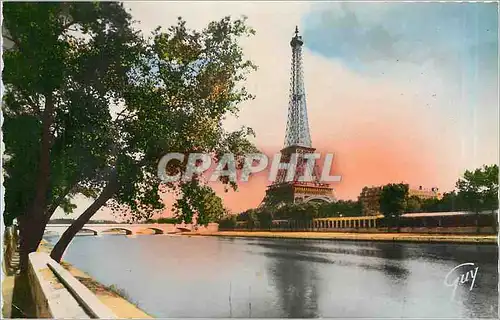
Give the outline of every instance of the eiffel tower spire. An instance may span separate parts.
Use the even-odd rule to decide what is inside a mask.
[[[306,100],[303,75],[302,50],[303,41],[296,25],[295,35],[290,42],[290,45],[292,49],[292,60],[290,86],[288,114],[284,147],[296,146],[309,147],[312,145],[311,140],[307,112]]]
[[[326,183],[320,182],[319,167],[314,163],[312,175],[313,181],[301,181],[300,177],[304,175],[306,167],[305,155],[316,152],[311,142],[307,112],[302,66],[302,49],[303,41],[299,33],[297,26],[295,30],[295,35],[290,42],[292,50],[292,63],[288,112],[288,116],[284,147],[281,151],[280,163],[290,163],[292,155],[297,155],[295,175],[290,182],[287,178],[287,169],[278,169],[276,179],[267,187],[266,194],[260,206],[274,206],[286,203],[307,202],[311,201],[330,202],[335,201],[333,194],[333,189]]]

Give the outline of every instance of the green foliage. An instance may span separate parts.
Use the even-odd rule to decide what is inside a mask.
[[[223,217],[226,212],[221,198],[217,196],[210,186],[201,185],[195,181],[183,184],[181,187],[182,196],[178,198],[178,199],[174,205],[174,210],[178,220],[187,223],[192,223],[194,215],[196,214],[196,222],[200,225],[206,225],[211,222],[219,221]]]
[[[253,229],[259,226],[259,222],[258,215],[257,216],[258,209],[248,209],[238,215],[237,221],[242,221],[246,222],[246,226],[250,229]]]
[[[158,30],[147,40],[131,27],[131,17],[120,2],[72,3],[7,3],[4,7],[3,37],[12,44],[5,53],[3,79],[6,90],[3,107],[7,125],[6,146],[8,162],[5,167],[7,182],[5,221],[10,224],[14,218],[23,215],[21,233],[22,261],[27,262],[27,254],[37,249],[45,224],[58,206],[69,212],[75,208],[70,199],[80,193],[97,199],[66,231],[54,248],[51,256],[58,261],[81,225],[89,220],[102,205],[108,204],[113,211],[133,221],[142,221],[150,218],[164,206],[159,193],[177,191],[181,197],[176,209],[181,221],[191,221],[195,211],[201,224],[218,219],[224,212],[221,200],[196,177],[192,184],[161,184],[157,175],[157,163],[164,154],[172,152],[184,153],[203,152],[211,154],[216,162],[223,151],[233,152],[241,159],[243,153],[256,150],[247,138],[254,133],[246,127],[233,133],[223,130],[222,121],[229,115],[238,113],[240,103],[252,98],[243,85],[246,75],[256,67],[244,58],[237,40],[254,33],[242,20],[233,20],[228,17],[211,23],[200,32],[187,29],[183,21],[165,31]],[[185,162],[166,169],[181,172],[185,167]],[[21,123],[27,124],[25,133],[18,130]]]
[[[244,127],[234,132],[226,132],[221,123],[228,114],[237,114],[240,102],[253,98],[241,84],[247,73],[255,68],[252,63],[243,59],[242,52],[237,40],[252,33],[244,24],[243,20],[232,20],[227,17],[211,24],[200,32],[188,29],[184,20],[179,19],[178,24],[165,31],[158,29],[154,32],[141,63],[134,71],[125,96],[125,107],[115,122],[124,140],[118,144],[120,157],[118,161],[120,188],[114,204],[115,211],[121,212],[124,205],[132,210],[133,221],[150,218],[153,213],[163,208],[154,186],[160,185],[159,189],[163,192],[175,191],[180,198],[174,209],[182,221],[191,221],[194,213],[198,213],[198,220],[202,225],[219,218],[222,207],[203,184],[200,177],[195,177],[194,183],[161,183],[157,176],[157,163],[165,153],[178,152],[187,155],[193,152],[208,153],[216,163],[222,154],[232,152],[239,159],[246,153],[257,151],[247,138],[254,134],[251,129]],[[170,162],[166,170],[171,174],[185,171],[185,162]],[[236,184],[226,179],[221,179],[223,183],[229,184],[236,190]],[[196,201],[203,201],[199,208],[194,207]],[[143,204],[141,209],[136,202]]]
[[[265,229],[269,229],[272,227],[272,223],[273,217],[272,213],[269,209],[265,208],[258,208],[256,212],[257,219],[259,223],[260,228]]]
[[[74,219],[68,218],[60,218],[56,219],[53,219],[49,220],[48,224],[72,224],[74,221]],[[88,223],[91,224],[117,224],[120,222],[109,220],[89,220]]]
[[[397,223],[400,217],[404,212],[407,205],[407,202],[409,190],[409,185],[401,183],[399,184],[389,184],[384,186],[381,193],[380,198],[380,209],[385,218],[390,224]]]
[[[146,223],[150,223],[154,224],[158,223],[159,224],[177,224],[183,222],[178,220],[180,219],[173,217],[172,218],[168,218],[150,219],[146,220]]]
[[[237,215],[231,214],[226,214],[219,222],[219,227],[221,230],[224,229],[232,229],[236,227],[237,219]]]
[[[464,203],[464,199],[454,191],[450,192],[444,193],[441,199],[434,198],[428,199],[420,199],[421,212],[445,212],[466,210],[466,207]]]
[[[291,220],[303,222],[312,221],[312,219],[316,217],[318,212],[318,205],[315,203],[298,203],[294,204],[290,204],[281,208],[288,211],[286,215],[288,215]]]
[[[362,214],[362,207],[360,202],[358,201],[346,200],[348,201],[340,200],[336,202],[335,201],[334,206],[336,206],[337,210],[338,213],[342,214],[342,216],[354,217],[355,216],[361,216]]]
[[[361,205],[358,201],[344,200],[331,203],[306,202],[292,203],[285,203],[278,207],[266,206],[260,207],[256,209],[249,209],[237,215],[233,218],[236,224],[236,221],[245,222],[248,228],[254,228],[258,226],[263,229],[269,229],[272,225],[272,220],[288,220],[297,222],[302,226],[306,226],[315,218],[347,216],[361,216]],[[227,229],[230,224],[227,220],[223,222]]]
[[[406,208],[405,212],[410,213],[422,212],[421,211],[422,207],[422,203],[423,201],[417,196],[409,196],[406,204]]]
[[[3,37],[10,44],[4,52],[3,80],[6,91],[4,96],[3,111],[7,125],[5,141],[7,154],[11,160],[4,168],[8,176],[6,180],[6,222],[25,213],[32,204],[35,192],[35,182],[43,169],[39,165],[41,152],[50,156],[50,172],[43,178],[50,180],[44,208],[38,208],[38,214],[45,214],[48,219],[58,205],[70,211],[72,207],[64,197],[78,192],[93,193],[92,189],[101,178],[94,176],[106,166],[109,156],[109,147],[112,136],[109,109],[113,98],[119,97],[137,51],[138,36],[130,27],[130,16],[118,2],[102,3],[7,3],[3,8]],[[42,143],[42,125],[49,129],[49,149],[39,150]]]
[[[483,166],[482,170],[484,178],[483,179],[485,187],[486,187],[482,194],[483,199],[484,208],[488,210],[493,210],[498,209],[499,205],[499,194],[498,196],[499,186],[498,165],[494,164],[496,165]]]
[[[357,216],[362,216],[362,207],[360,201],[344,200],[340,200],[330,203],[320,203],[318,210],[318,217],[323,218],[344,216],[342,217]]]
[[[486,165],[481,168],[476,169],[473,171],[466,170],[462,178],[457,181],[456,186],[458,190],[458,196],[462,198],[465,208],[474,212],[479,212],[483,210],[493,210],[498,208],[498,166],[494,165],[488,166]]]
[[[268,208],[274,211],[278,210],[282,206],[293,202],[293,195],[291,187],[287,185],[276,187],[273,191],[266,194],[265,203],[264,205]]]
[[[23,115],[13,118],[5,114],[3,126],[3,138],[5,142],[5,153],[8,158],[4,160],[3,168],[6,174],[4,183],[5,191],[5,199],[4,222],[6,226],[11,225],[14,219],[26,210],[34,199],[35,187],[33,180],[36,176],[37,170],[37,156],[39,152],[39,136],[40,126],[35,117],[27,115]]]
[[[272,225],[273,215],[272,211],[268,208],[259,208],[255,209],[249,209],[245,211],[234,217],[234,221],[241,221],[246,222],[247,227],[252,229],[257,227],[263,229],[269,229]]]
[[[184,21],[180,19],[177,25],[163,32],[158,29],[149,40],[141,39],[131,27],[130,16],[119,3],[106,3],[67,3],[55,4],[11,3],[4,6],[4,23],[13,46],[4,56],[6,66],[3,76],[7,91],[5,98],[6,132],[6,152],[12,161],[5,167],[8,175],[6,222],[25,212],[33,200],[38,161],[44,103],[49,95],[56,99],[51,126],[52,140],[50,151],[50,191],[47,195],[48,211],[61,205],[70,212],[73,206],[68,202],[76,192],[95,197],[110,178],[116,176],[118,188],[108,204],[114,212],[126,216],[132,211],[132,220],[147,219],[164,207],[158,192],[174,190],[180,186],[161,185],[157,177],[157,162],[166,152],[212,152],[215,161],[223,152],[234,152],[240,159],[244,153],[257,151],[247,138],[254,133],[248,127],[231,133],[222,130],[221,122],[229,113],[236,114],[240,102],[253,98],[241,84],[247,73],[256,67],[244,58],[237,39],[253,34],[253,30],[246,26],[243,20],[232,20],[228,17],[212,23],[200,32],[187,29]],[[111,117],[113,104],[119,104],[121,109],[116,116]],[[214,219],[201,216],[201,221]],[[190,220],[188,212],[184,220]],[[181,210],[183,215],[190,210]]]

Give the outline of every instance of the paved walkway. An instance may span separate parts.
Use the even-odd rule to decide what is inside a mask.
[[[15,276],[13,275],[5,275],[2,282],[2,299],[3,303],[2,310],[2,316],[4,319],[7,318],[11,318],[12,310],[12,299],[14,287],[14,280]]]
[[[13,314],[13,308],[16,308],[12,304],[15,283],[18,272],[19,266],[19,253],[17,248],[12,251],[12,255],[10,259],[6,259],[7,254],[7,243],[8,239],[4,239],[4,245],[3,252],[4,254],[2,264],[3,277],[2,282],[2,314],[3,318],[11,318]],[[16,312],[20,313],[20,310]]]

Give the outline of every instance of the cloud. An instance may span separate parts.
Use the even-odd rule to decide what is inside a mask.
[[[457,64],[477,59],[487,64],[488,68],[497,66],[496,50],[498,37],[498,17],[495,3],[352,3],[319,4],[303,19],[306,23],[305,36],[310,39],[308,46],[314,51],[328,57],[340,58],[346,63],[358,71],[366,71],[382,65],[372,63],[381,61],[390,62],[397,60],[416,64],[433,63],[433,66],[453,73]]]

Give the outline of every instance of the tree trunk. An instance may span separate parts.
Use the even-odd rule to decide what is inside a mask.
[[[30,217],[43,214],[46,202],[47,194],[47,190],[49,186],[50,174],[50,158],[51,138],[50,129],[52,125],[53,119],[54,101],[51,93],[46,95],[45,108],[43,113],[42,126],[42,132],[40,154],[35,197],[31,207],[28,213],[28,219],[25,220],[26,224],[30,224]]]
[[[21,216],[23,217],[19,217],[19,247],[20,271],[23,273],[28,270],[28,262],[29,254],[36,251],[43,236],[46,224],[46,221],[44,220],[44,216],[35,216],[30,219],[25,216]]]
[[[45,209],[50,178],[50,157],[51,137],[50,130],[53,120],[54,101],[52,93],[46,95],[45,108],[43,114],[41,144],[38,172],[35,197],[31,206],[24,216],[20,217],[20,266],[21,272],[26,272],[28,264],[28,255],[32,252],[36,251],[44,233],[46,223],[44,217]]]
[[[70,243],[74,237],[81,229],[92,217],[114,194],[117,190],[118,186],[117,182],[113,180],[109,182],[99,196],[72,224],[63,234],[56,244],[52,250],[50,255],[55,261],[60,262],[63,254]]]
[[[476,222],[475,220],[476,226],[476,233],[479,234],[480,232],[479,217],[479,212],[476,212]]]
[[[498,232],[497,230],[498,218],[496,214],[494,209],[492,209],[492,221],[493,219],[492,223],[493,231],[496,235]]]

